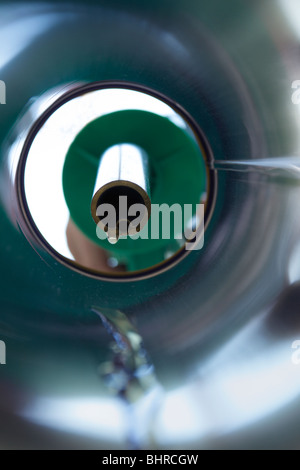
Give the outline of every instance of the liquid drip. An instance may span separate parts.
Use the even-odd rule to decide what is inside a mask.
[[[101,378],[105,383],[111,393],[117,395],[126,405],[128,417],[128,447],[134,449],[138,449],[142,447],[140,440],[139,426],[135,412],[135,407],[143,398],[147,397],[153,393],[153,397],[158,396],[152,392],[159,388],[155,375],[154,368],[143,345],[142,339],[134,327],[125,314],[117,310],[110,310],[93,308],[93,312],[99,316],[104,326],[113,339],[111,347],[112,356],[111,361],[103,364],[99,367],[99,373]],[[144,426],[147,426],[146,421]]]

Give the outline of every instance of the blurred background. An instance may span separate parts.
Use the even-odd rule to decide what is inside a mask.
[[[300,3],[296,0],[227,0],[178,0],[128,1],[8,2],[0,0],[0,161],[0,340],[6,344],[6,364],[0,365],[0,449],[23,449],[299,449],[300,438],[300,353],[300,253]],[[195,129],[205,144],[206,181],[198,196],[208,205],[204,248],[179,259],[170,269],[159,269],[147,277],[114,280],[89,273],[96,263],[108,273],[125,271],[127,264],[94,248],[69,217],[63,189],[63,166],[70,144],[87,123],[103,115],[131,109],[150,112],[162,117],[196,142]],[[112,88],[107,96],[77,101],[46,122],[42,118],[57,101],[99,81]],[[75,244],[88,253],[74,270]],[[156,262],[169,260],[166,249]],[[19,182],[25,170],[25,186]],[[25,169],[24,148],[28,155]]]

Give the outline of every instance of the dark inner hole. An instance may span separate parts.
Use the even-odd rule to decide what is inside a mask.
[[[98,200],[98,208],[100,205],[107,204],[113,205],[116,211],[117,221],[118,224],[119,215],[120,203],[120,197],[123,196],[127,197],[127,210],[128,212],[132,205],[136,204],[140,204],[145,206],[144,200],[138,191],[130,187],[124,186],[115,186],[108,189],[102,194]],[[132,222],[139,214],[133,216],[129,216],[126,212],[126,218],[128,221],[128,223]],[[105,216],[99,218],[102,220]]]

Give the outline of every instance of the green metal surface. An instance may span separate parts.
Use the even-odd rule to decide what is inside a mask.
[[[255,75],[255,83],[248,81],[249,90],[264,89],[267,94],[257,97],[256,103],[259,108],[268,110],[269,114],[262,113],[263,125],[268,128],[270,114],[276,131],[276,142],[270,137],[270,146],[275,146],[278,154],[289,154],[293,123],[282,115],[284,72],[277,60],[276,50],[257,11],[242,0],[232,0],[229,7],[225,2],[207,1],[199,8],[199,1],[156,2],[150,6],[147,2],[131,1],[124,7],[122,1],[112,1],[108,9],[106,1],[91,1],[92,11],[80,1],[73,2],[79,6],[78,10],[65,5],[58,11],[54,2],[50,5],[26,6],[26,12],[36,18],[36,29],[48,15],[57,15],[52,25],[38,36],[38,41],[28,42],[23,51],[2,70],[1,77],[7,84],[7,105],[1,108],[1,121],[2,161],[6,159],[7,137],[32,98],[52,88],[68,82],[91,82],[97,80],[116,80],[131,81],[156,90],[178,103],[195,119],[208,139],[216,158],[223,159],[251,158],[250,138],[241,116],[247,116],[247,106],[239,101],[239,77],[232,76],[224,70],[224,56],[217,51],[210,35],[214,35],[232,61],[238,64],[244,79],[248,79],[247,68]],[[61,323],[62,319],[71,326],[75,318],[84,323],[93,322],[90,310],[91,305],[107,308],[126,309],[128,314],[138,311],[139,326],[144,332],[148,331],[149,310],[154,302],[158,306],[162,296],[169,298],[173,318],[179,318],[189,296],[188,290],[178,298],[176,292],[179,284],[184,287],[196,283],[200,294],[206,299],[207,286],[198,284],[193,274],[196,263],[206,265],[206,248],[200,252],[193,252],[171,271],[141,282],[113,283],[86,278],[53,260],[50,256],[30,246],[23,235],[13,227],[3,207],[1,211],[1,273],[2,325],[9,325],[9,329],[3,328],[3,339],[15,342],[16,333],[24,330],[38,343],[44,335],[34,333],[32,326],[38,327],[45,326],[43,334],[56,343],[60,341],[58,337],[53,338],[47,326]],[[228,176],[224,173],[219,176],[219,182],[223,190],[219,192],[216,211],[206,236],[208,242],[219,233],[219,222],[228,206]],[[251,34],[251,24],[255,25],[259,33],[248,42],[231,41],[227,30],[236,31],[243,27],[248,38]],[[183,46],[179,55],[174,43],[163,40],[166,30]],[[141,24],[141,18],[156,28],[150,35]],[[278,79],[270,85],[270,76]],[[157,315],[161,317],[161,307],[157,307]],[[149,346],[153,345],[152,338],[147,338]],[[266,56],[270,65],[266,69]],[[259,47],[252,47],[255,40]]]
[[[143,148],[149,157],[150,175],[151,203],[157,205],[166,204],[170,207],[174,204],[179,204],[182,209],[182,223],[186,222],[184,218],[184,204],[192,204],[194,212],[201,199],[201,195],[206,192],[206,167],[201,151],[196,142],[185,130],[178,127],[168,119],[149,112],[134,110],[130,110],[110,114],[103,116],[89,124],[81,131],[72,144],[66,157],[63,175],[63,182],[65,198],[73,221],[81,231],[85,233],[92,241],[124,262],[130,271],[148,268],[165,260],[166,251],[176,252],[179,248],[171,218],[171,231],[169,240],[162,239],[160,226],[160,239],[151,239],[151,219],[141,234],[141,238],[134,240],[130,238],[119,240],[117,244],[113,246],[106,240],[101,240],[97,237],[95,223],[91,215],[90,206],[100,158],[108,148],[121,143],[130,143]],[[142,239],[142,233],[149,233],[148,239]]]
[[[0,327],[1,339],[6,341],[8,366],[1,371],[6,382],[36,393],[71,394],[107,394],[95,374],[96,366],[107,358],[109,339],[91,308],[120,310],[135,322],[153,361],[161,384],[183,386],[205,356],[216,349],[276,298],[286,285],[287,273],[284,268],[289,252],[288,239],[284,236],[282,219],[273,240],[264,221],[271,212],[273,221],[283,214],[287,217],[295,200],[282,197],[278,186],[269,184],[267,193],[262,190],[266,182],[245,172],[240,179],[233,173],[219,172],[216,208],[206,234],[205,248],[199,252],[193,252],[170,271],[139,282],[108,282],[88,278],[59,263],[38,247],[30,245],[23,234],[12,225],[9,211],[0,206],[0,292],[1,300]],[[38,2],[19,2],[15,17],[21,22],[32,16],[32,23],[13,31],[9,38],[19,38],[22,44],[1,68],[1,79],[7,83],[7,105],[0,107],[1,163],[6,161],[8,149],[14,140],[12,130],[30,101],[48,90],[70,82],[85,83],[101,80],[118,80],[137,83],[163,94],[184,108],[202,129],[217,160],[244,160],[294,154],[299,129],[290,104],[291,76],[287,74],[278,47],[272,36],[278,30],[269,22],[272,3],[276,14],[281,19],[281,12],[274,2],[195,0],[115,1],[97,0],[86,2],[80,1],[42,4]],[[1,20],[10,27],[10,13],[1,10]],[[269,242],[273,259],[266,259],[264,247]],[[3,405],[7,411],[15,412],[9,397]],[[7,197],[5,180],[0,182],[3,200]],[[1,7],[8,8],[14,5],[0,2]],[[24,38],[23,30],[31,32]],[[255,271],[257,260],[262,262]],[[93,362],[94,354],[100,359]]]

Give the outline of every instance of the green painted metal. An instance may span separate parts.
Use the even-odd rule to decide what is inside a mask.
[[[71,146],[66,157],[63,175],[64,194],[72,219],[79,229],[83,232],[94,242],[126,264],[130,271],[147,268],[164,261],[167,250],[176,252],[179,248],[178,242],[175,238],[174,227],[172,223],[170,240],[151,238],[151,219],[143,231],[150,235],[148,239],[141,238],[134,240],[130,238],[119,240],[117,244],[113,246],[106,240],[101,240],[97,237],[95,223],[92,218],[90,209],[94,186],[100,159],[106,150],[116,144],[127,143],[137,145],[145,150],[149,159],[150,175],[151,203],[156,205],[167,204],[171,206],[178,203],[184,213],[184,204],[192,204],[195,211],[202,195],[206,190],[206,169],[205,162],[200,149],[195,140],[183,129],[178,127],[168,119],[149,112],[134,110],[129,110],[109,114],[101,117],[87,125],[78,135]]]
[[[248,158],[250,153],[250,145],[246,127],[240,117],[244,115],[243,107],[238,99],[238,82],[225,72],[220,56],[211,52],[208,30],[236,64],[247,81],[247,69],[255,76],[255,83],[248,82],[249,90],[264,89],[267,95],[257,97],[256,104],[260,110],[267,107],[276,131],[277,154],[287,154],[293,126],[287,115],[281,114],[286,98],[281,91],[286,75],[277,60],[277,52],[257,12],[247,1],[233,0],[229,7],[226,2],[218,2],[216,18],[216,2],[204,1],[200,8],[198,0],[183,2],[156,1],[152,4],[136,0],[131,2],[111,1],[108,11],[105,0],[88,2],[99,9],[92,13],[87,10],[82,11],[83,1],[77,0],[78,10],[66,4],[58,10],[54,1],[51,5],[28,8],[28,13],[37,21],[31,30],[40,28],[42,18],[46,19],[49,14],[57,14],[57,22],[40,34],[39,39],[27,44],[23,51],[1,71],[1,79],[7,83],[7,105],[0,107],[0,136],[2,144],[1,162],[5,161],[6,155],[4,142],[31,99],[52,88],[68,82],[90,82],[98,80],[112,80],[131,81],[164,94],[182,106],[194,118],[205,134],[217,159]],[[87,278],[60,264],[43,252],[43,258],[29,245],[23,234],[16,230],[2,205],[0,209],[1,277],[1,323],[10,325],[12,331],[22,332],[23,328],[38,342],[44,335],[33,333],[30,326],[60,324],[62,317],[70,325],[75,317],[84,322],[93,322],[89,307],[96,304],[104,308],[126,309],[129,315],[138,307],[140,326],[147,325],[148,314],[142,314],[150,299],[160,304],[163,294],[181,281],[205,255],[206,251],[193,252],[171,271],[140,282],[114,283]],[[227,174],[220,174],[219,179],[219,195],[214,216],[206,236],[208,243],[218,232],[218,224],[226,205]],[[259,33],[259,50],[252,47],[252,43],[231,42],[227,30],[236,31],[241,25],[250,25],[246,32],[250,38],[253,24]],[[173,43],[163,41],[166,29],[185,46],[186,54],[179,54]],[[141,26],[141,18],[158,29],[154,34],[148,34]],[[264,112],[262,125],[267,128],[270,121]],[[9,341],[10,333],[4,328],[2,337]],[[270,147],[275,142],[269,132]],[[270,79],[276,76],[276,80],[270,88]],[[182,297],[176,305],[182,309]],[[266,67],[266,57],[272,66]],[[172,316],[176,306],[172,301]],[[212,99],[220,92],[220,99]]]
[[[15,16],[20,22],[31,16],[30,30],[38,33],[24,41],[17,29],[12,34],[22,42],[22,46],[1,69],[1,79],[7,83],[7,105],[0,107],[1,163],[6,161],[11,132],[29,102],[46,91],[69,82],[86,83],[101,80],[132,82],[163,94],[184,108],[200,126],[218,160],[253,159],[252,136],[260,134],[263,151],[256,158],[272,155],[291,155],[294,149],[293,136],[298,135],[297,122],[292,119],[287,105],[290,101],[290,82],[268,28],[263,24],[263,16],[253,3],[244,0],[220,1],[135,1],[96,0],[87,2],[80,1],[42,4],[33,2]],[[1,339],[7,342],[8,366],[3,371],[12,383],[31,386],[34,391],[65,393],[76,390],[88,395],[101,388],[94,374],[97,363],[105,360],[109,340],[91,310],[95,304],[100,309],[115,309],[124,311],[129,318],[135,321],[153,360],[162,384],[170,374],[182,386],[186,377],[198,367],[200,359],[220,344],[265,305],[261,298],[262,289],[273,299],[286,279],[286,273],[278,270],[279,262],[274,268],[279,277],[265,289],[261,288],[248,304],[243,296],[247,286],[233,299],[234,292],[218,292],[225,279],[234,272],[235,266],[244,255],[242,250],[237,258],[232,255],[232,233],[241,215],[235,204],[246,196],[250,186],[248,173],[243,176],[243,187],[238,186],[235,175],[219,172],[219,189],[215,211],[206,235],[205,248],[199,252],[193,252],[174,268],[155,277],[136,282],[122,283],[91,279],[69,269],[36,247],[32,247],[21,233],[13,225],[3,204],[0,208],[0,295],[1,301],[0,324]],[[87,350],[101,358],[87,371],[86,364],[73,353],[83,356]],[[204,308],[218,294],[224,304],[224,310]],[[255,114],[244,99],[245,92],[249,92]],[[266,14],[271,2],[261,0]],[[0,19],[10,27],[10,17]],[[1,181],[1,191],[5,192],[5,182]],[[255,132],[250,131],[254,120]],[[287,250],[281,249],[282,257]]]

